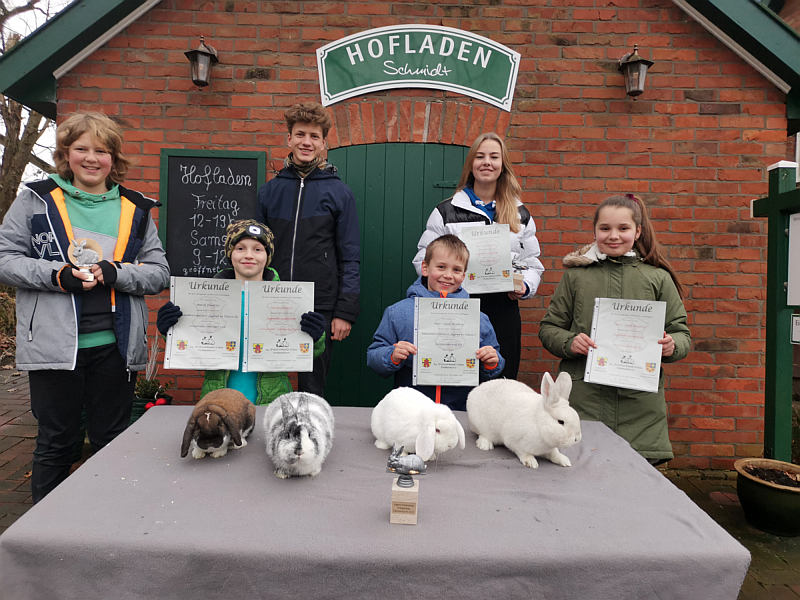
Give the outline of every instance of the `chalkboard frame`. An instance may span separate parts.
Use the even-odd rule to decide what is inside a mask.
[[[167,249],[168,221],[169,205],[168,201],[169,189],[169,162],[172,157],[226,158],[237,158],[257,161],[257,177],[256,190],[266,183],[267,156],[265,151],[249,151],[205,149],[162,148],[160,154],[159,200],[162,205],[159,210],[158,234],[163,247]],[[243,218],[257,218],[254,214]]]

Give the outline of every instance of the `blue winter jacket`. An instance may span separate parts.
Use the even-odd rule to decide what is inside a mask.
[[[284,168],[258,191],[258,218],[271,229],[275,237],[273,258],[271,265],[278,273],[282,281],[313,281],[315,285],[315,311],[333,311],[333,316],[354,323],[359,313],[359,291],[360,237],[357,209],[352,191],[336,174],[335,166],[328,165],[325,170],[315,169],[302,180],[294,167]]]
[[[399,364],[395,364],[391,358],[395,343],[405,340],[413,344],[414,297],[439,297],[439,293],[427,289],[427,278],[420,277],[407,289],[407,298],[389,307],[385,310],[380,324],[367,351],[367,365],[382,376],[387,378],[394,373],[394,387],[413,387],[435,401],[437,388],[440,388],[440,401],[454,410],[466,410],[466,398],[472,388],[468,386],[413,386],[412,356]],[[488,369],[481,363],[479,377],[480,382],[498,377],[505,365],[494,330],[487,316],[481,312],[480,317],[480,347],[491,345],[498,353],[499,363],[494,369]],[[469,294],[461,287],[448,298],[468,298]]]

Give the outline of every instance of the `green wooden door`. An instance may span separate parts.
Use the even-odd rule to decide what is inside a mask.
[[[417,243],[432,210],[441,201],[453,195],[468,149],[466,147],[435,144],[417,144],[396,143],[345,147],[329,151],[328,160],[338,168],[339,175],[353,190],[358,208],[361,243],[361,313],[348,338],[342,342],[334,342],[334,352],[324,396],[331,405],[372,407],[392,388],[392,379],[383,379],[366,365],[366,352],[386,307],[406,297],[406,289],[417,277],[412,261],[417,251]]]

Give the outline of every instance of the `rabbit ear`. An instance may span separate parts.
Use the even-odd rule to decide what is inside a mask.
[[[562,372],[555,381],[555,395],[558,400],[562,400],[568,402],[572,387],[572,380],[570,375],[566,372]]]
[[[463,428],[460,422],[456,419],[457,432],[458,436],[458,443],[460,449],[465,449],[465,433]]]
[[[242,445],[241,435],[238,426],[234,422],[232,418],[226,413],[222,417],[222,421],[225,426],[230,434],[232,439],[237,447]]]
[[[550,405],[554,404],[558,399],[554,393],[554,382],[549,372],[545,372],[543,376],[541,384],[541,395],[543,398],[545,404]]]
[[[426,460],[433,454],[434,450],[435,434],[436,430],[435,421],[430,421],[417,436],[415,444],[415,453]]]
[[[309,399],[306,394],[302,394],[298,400],[296,415],[298,417],[300,417],[307,421],[309,420]]]
[[[72,244],[70,245],[74,245],[77,249],[78,245],[77,243],[76,240],[72,239],[70,243]]]
[[[194,435],[196,423],[196,419],[193,415],[187,423],[187,425],[183,437],[181,448],[181,457],[183,458],[187,456],[189,447],[191,442]]]
[[[390,459],[394,459],[399,457],[402,453],[405,446],[401,446],[398,450],[396,446],[397,445],[393,445],[390,455]]]
[[[281,408],[284,428],[286,428],[289,422],[296,418],[296,412],[290,401],[286,397],[281,397]]]

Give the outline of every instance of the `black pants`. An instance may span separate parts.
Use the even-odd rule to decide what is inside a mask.
[[[325,346],[324,352],[313,360],[313,372],[306,372],[298,373],[298,391],[312,393],[324,398],[324,390],[327,376],[332,356],[333,344],[331,328],[333,315],[333,311],[316,310],[325,317],[327,324]]]
[[[516,379],[519,369],[521,350],[521,317],[517,300],[511,300],[506,292],[489,293],[470,296],[481,299],[481,312],[485,313],[491,322],[500,346],[500,352],[505,360],[505,366],[500,376],[509,379]]]
[[[93,451],[98,451],[111,441],[127,427],[132,407],[136,375],[127,371],[124,360],[115,343],[102,346],[78,350],[75,370],[38,370],[29,372],[32,414],[39,421],[31,480],[33,502],[37,503],[67,477],[72,463],[72,454],[78,439],[82,409],[86,408],[86,428]]]

